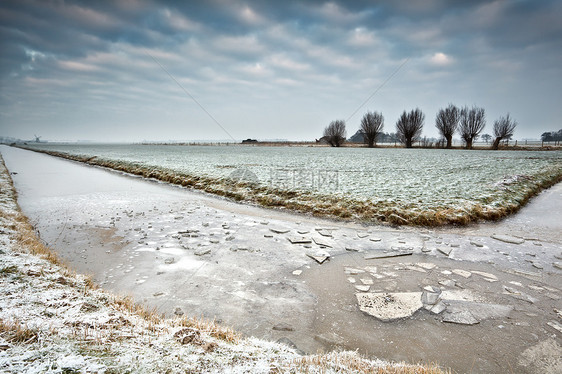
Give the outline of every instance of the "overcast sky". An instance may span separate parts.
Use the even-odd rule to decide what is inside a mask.
[[[385,116],[385,132],[393,132],[400,112],[418,107],[425,113],[424,135],[436,137],[435,112],[449,104],[482,106],[486,111],[487,125],[484,132],[492,133],[493,120],[509,112],[519,123],[514,138],[539,138],[542,132],[562,129],[562,1],[355,1],[345,2],[301,1],[207,1],[163,2],[136,0],[96,1],[0,1],[0,135],[31,139],[36,134],[47,140],[137,141],[144,140],[214,140],[236,138],[308,140],[320,137],[325,126],[334,119],[346,119],[348,137],[357,131],[363,113],[378,110]],[[218,124],[184,92],[166,71],[214,117]],[[392,77],[355,115],[351,116],[388,78]]]

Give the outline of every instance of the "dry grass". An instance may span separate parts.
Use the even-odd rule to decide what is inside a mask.
[[[290,372],[300,373],[319,372],[324,373],[330,371],[334,371],[343,373],[351,371],[358,373],[373,374],[450,374],[450,370],[445,371],[438,366],[433,364],[421,365],[394,365],[380,366],[376,363],[367,361],[355,352],[331,352],[333,353],[308,356],[304,356],[293,361],[295,369]],[[285,371],[277,371],[280,373]]]
[[[114,297],[111,303],[119,310],[125,311],[131,314],[137,315],[149,323],[149,329],[153,331],[155,330],[157,325],[161,323],[163,319],[161,315],[158,313],[156,308],[151,309],[147,307],[140,304],[134,302],[134,299],[130,296],[114,296]]]
[[[177,326],[194,328],[200,331],[208,333],[211,336],[217,339],[231,343],[238,343],[242,339],[242,335],[234,330],[232,328],[218,325],[214,320],[209,320],[202,318],[187,317],[183,317],[173,321]]]
[[[16,320],[7,322],[1,319],[0,320],[0,336],[8,342],[11,343],[32,343],[38,341],[39,336],[37,330],[30,329]]]
[[[20,271],[16,265],[9,265],[11,266],[7,266],[1,269],[0,270],[0,275],[14,274]]]
[[[64,277],[76,278],[76,273],[63,261],[61,257],[43,243],[36,234],[35,230],[27,218],[19,211],[16,218],[17,222],[16,227],[16,233],[13,237],[17,244],[16,248],[22,252],[32,254],[44,259],[55,265],[59,266],[63,272]],[[84,277],[84,282],[85,290],[92,290],[98,288],[91,277]]]

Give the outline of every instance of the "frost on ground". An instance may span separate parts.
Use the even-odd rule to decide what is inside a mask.
[[[140,176],[195,189],[241,201],[274,208],[283,207],[294,211],[323,216],[369,221],[388,222],[392,224],[433,226],[449,224],[466,224],[480,220],[496,220],[515,212],[536,194],[562,180],[562,160],[560,152],[490,151],[441,150],[369,149],[353,148],[336,150],[314,147],[271,148],[267,147],[182,147],[127,145],[66,145],[43,143],[24,148]]]
[[[190,318],[163,319],[154,313],[134,304],[131,299],[116,297],[94,286],[88,278],[68,270],[53,253],[38,240],[32,227],[19,209],[9,174],[0,157],[0,373],[71,373],[75,372],[96,373],[125,373],[224,372],[241,373],[245,372],[266,373],[284,372],[361,373],[370,372],[393,373],[441,373],[438,368],[388,364],[381,361],[363,359],[355,352],[337,352],[303,357],[285,345],[251,338],[244,338],[232,330],[207,321]]]

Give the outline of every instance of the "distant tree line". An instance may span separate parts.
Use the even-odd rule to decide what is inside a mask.
[[[550,132],[546,132],[541,135],[541,140],[545,142],[554,141],[562,141],[562,129],[559,130],[555,132],[554,131]]]
[[[368,147],[376,147],[377,141],[386,142],[401,142],[406,148],[411,148],[415,142],[420,141],[425,146],[434,145],[426,138],[421,138],[425,118],[425,114],[417,107],[409,112],[404,111],[397,120],[395,133],[383,133],[384,123],[384,116],[379,112],[368,112],[361,118],[359,130],[354,137],[359,134]],[[461,108],[449,103],[447,108],[440,109],[436,114],[435,125],[442,139],[437,142],[438,147],[452,148],[452,140],[455,133],[459,134],[465,145],[465,149],[471,149],[486,125],[485,108],[474,106],[470,108],[466,106]],[[511,139],[517,126],[517,122],[510,117],[510,113],[495,120],[493,126],[494,140],[492,144],[492,149],[498,149],[501,141]],[[325,129],[322,139],[334,147],[339,147],[346,141],[346,125],[344,120],[337,120],[331,122]],[[562,135],[562,129],[556,133],[543,133],[543,139],[559,140]],[[493,137],[488,134],[483,134],[482,138],[488,143]]]

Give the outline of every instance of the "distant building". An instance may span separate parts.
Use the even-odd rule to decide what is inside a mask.
[[[349,142],[356,143],[365,143],[365,139],[364,134],[362,131],[363,130],[358,130],[355,134],[348,139]]]
[[[319,139],[315,139],[316,143],[321,144],[329,144],[328,140],[326,139],[329,137],[325,136],[324,136]]]

